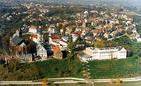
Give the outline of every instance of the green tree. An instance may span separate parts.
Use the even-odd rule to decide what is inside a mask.
[[[43,33],[43,39],[44,41],[48,41],[49,40],[49,36],[46,32],[44,35]]]
[[[105,46],[105,41],[103,39],[99,39],[95,41],[94,46],[98,48],[104,48]]]
[[[68,51],[72,54],[74,53],[75,45],[76,47],[75,41],[74,43],[71,35],[69,38],[69,42],[67,47]]]

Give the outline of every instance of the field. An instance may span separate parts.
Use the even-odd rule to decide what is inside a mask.
[[[93,61],[88,64],[89,66],[90,71],[92,79],[93,78],[119,78],[124,77],[124,78],[128,77],[132,77],[139,76],[141,75],[141,58],[127,58],[129,59],[121,60],[115,60],[99,61]]]
[[[137,31],[140,35],[141,33],[141,16],[135,16],[134,18],[135,22],[136,22],[140,25],[137,25]]]
[[[32,65],[37,68],[42,76],[47,78],[51,78],[54,77],[52,78],[65,77],[81,77],[81,73],[80,73],[82,69],[81,70],[82,66],[81,63],[79,61],[75,60],[68,61],[70,60],[67,59],[63,59],[65,60],[52,60],[40,62],[33,63]]]
[[[118,60],[114,59],[115,60],[96,61],[92,61],[87,64],[89,66],[87,66],[89,70],[91,78],[97,78],[95,79],[102,78],[118,78],[125,77],[123,78],[129,77],[133,77],[140,76],[141,74],[141,58],[130,57],[130,58]],[[67,63],[69,62],[65,60],[49,60],[51,61],[37,62],[33,64],[32,65],[36,67],[39,71],[43,78],[44,77],[49,78],[56,77],[54,78],[61,77],[78,77],[83,78],[82,74],[83,68],[82,64],[78,62],[72,61],[71,63]]]

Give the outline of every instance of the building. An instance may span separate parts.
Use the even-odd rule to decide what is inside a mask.
[[[50,25],[48,29],[48,32],[52,34],[58,33],[59,31],[60,30],[56,28],[55,25]]]
[[[41,57],[41,60],[47,60],[47,51],[41,44],[37,44],[37,56]]]
[[[26,54],[27,48],[26,50],[26,45],[23,39],[17,36],[14,36],[16,37],[10,38],[10,50],[12,54],[13,55],[17,56],[21,55]]]
[[[61,50],[59,46],[52,46],[53,50],[54,58],[57,59],[63,59],[63,56]]]
[[[40,27],[39,30],[36,26],[33,26],[29,27],[28,31],[23,34],[24,35],[28,37],[25,38],[21,36],[20,38],[20,31],[17,30],[15,34],[14,33],[12,37],[10,37],[10,48],[11,54],[16,56],[20,57],[22,63],[23,62],[28,62],[40,60],[47,60],[47,51],[42,44],[43,37],[39,32]]]
[[[30,27],[28,32],[31,33],[32,33],[36,34],[37,32],[37,27],[36,26],[32,26]]]
[[[126,49],[122,47],[118,47],[106,48],[98,48],[88,47],[90,48],[86,48],[83,52],[85,53],[82,55],[83,54],[79,55],[81,61],[85,61],[83,62],[94,60],[99,60],[114,59],[126,59],[127,55],[127,50]]]

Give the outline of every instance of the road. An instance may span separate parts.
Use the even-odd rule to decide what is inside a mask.
[[[127,78],[113,79],[87,79],[87,80],[79,78],[49,78],[47,82],[47,83],[56,84],[72,84],[70,83],[74,84],[79,83],[77,84],[82,83],[80,84],[87,83],[85,84],[90,83],[92,84],[97,83],[101,83],[114,82],[119,81],[126,82],[130,82],[141,81],[141,77],[136,77],[134,78]],[[32,81],[0,81],[0,85],[39,85],[43,84],[43,81],[39,80],[34,80]]]
[[[0,85],[26,85],[24,84],[28,85],[33,84],[34,85],[38,85],[42,84],[42,82],[38,82],[28,81],[0,81]]]

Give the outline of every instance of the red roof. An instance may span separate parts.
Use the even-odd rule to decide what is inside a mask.
[[[58,35],[51,35],[51,38],[54,39],[60,39],[62,38]]]
[[[78,32],[73,32],[70,34],[74,34],[80,36],[82,32],[80,31],[76,31]]]

